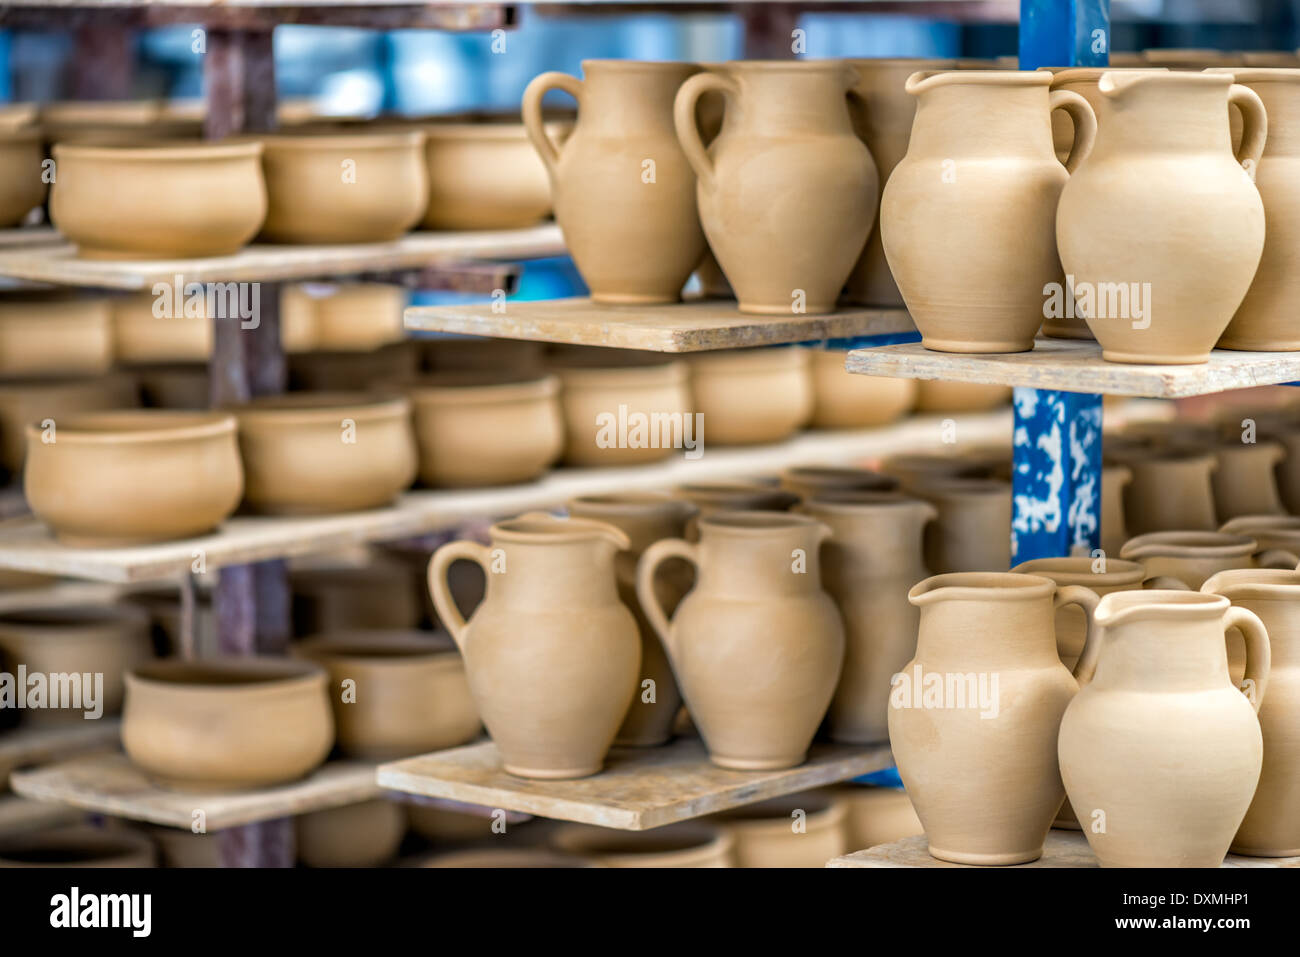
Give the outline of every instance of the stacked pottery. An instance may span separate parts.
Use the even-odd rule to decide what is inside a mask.
[[[1103,551],[1109,555],[1118,555],[1124,543],[1130,537],[1125,519],[1124,504],[1124,490],[1132,480],[1134,474],[1128,467],[1121,465],[1104,465],[1102,471],[1101,487],[1100,540]]]
[[[810,427],[817,429],[844,429],[880,426],[896,420],[907,413],[916,402],[917,380],[849,374],[845,368],[845,352],[841,349],[814,349],[810,351],[814,400]]]
[[[1107,456],[1130,471],[1131,479],[1123,490],[1123,509],[1126,528],[1132,534],[1176,530],[1213,530],[1218,526],[1212,486],[1212,476],[1218,464],[1214,453],[1180,448],[1160,449],[1147,446],[1118,447],[1108,442]]]
[[[925,564],[935,573],[987,571],[991,572],[1004,571],[1011,566],[1010,534],[1012,510],[1011,483],[990,479],[955,479],[920,481],[908,487],[910,493],[931,503],[937,511],[937,517],[925,531]]]
[[[831,859],[848,852],[847,805],[823,790],[785,796],[739,807],[716,816],[717,823],[734,838],[736,866],[743,868],[823,868]]]
[[[813,388],[809,368],[810,352],[798,347],[771,347],[700,353],[689,358],[692,398],[710,443],[722,445],[742,445],[780,441],[787,438],[808,422],[813,408]]]
[[[800,496],[789,490],[755,482],[712,482],[708,483],[689,483],[677,487],[672,494],[688,502],[697,509],[700,517],[724,511],[785,511],[800,501]],[[687,538],[693,538],[694,534],[687,534]]]
[[[605,867],[620,868],[724,868],[734,866],[734,837],[726,831],[696,822],[683,822],[640,832],[617,831],[612,829],[581,825],[564,825],[556,830],[550,841],[560,851]]]
[[[295,816],[293,820],[297,857],[307,867],[378,867],[394,857],[406,832],[406,818],[400,805],[385,799],[375,799]]]
[[[1287,512],[1281,500],[1274,469],[1286,457],[1283,448],[1279,443],[1268,441],[1249,442],[1226,441],[1213,447],[1217,458],[1217,467],[1212,476],[1212,487],[1217,517],[1222,521],[1246,515],[1270,514],[1283,515]]]
[[[897,478],[905,489],[919,483],[948,479],[992,478],[990,471],[979,463],[959,454],[913,453],[903,453],[885,458],[881,467],[886,474]]]
[[[847,823],[850,851],[856,851],[923,834],[923,828],[907,795],[901,788],[864,785],[850,782],[829,789],[835,800],[846,805],[848,812]]]

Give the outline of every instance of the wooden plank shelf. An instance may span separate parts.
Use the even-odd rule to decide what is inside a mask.
[[[156,786],[120,752],[66,761],[32,770],[12,773],[9,785],[19,795],[36,800],[59,803],[94,812],[171,827],[190,829],[194,810],[203,810],[208,832],[355,803],[380,796],[373,763],[331,760],[300,781],[259,790],[238,792],[181,792]]]
[[[619,306],[593,302],[586,297],[524,302],[497,303],[408,307],[405,313],[405,328],[504,338],[677,353],[747,347],[869,335],[915,332],[914,324],[904,309],[853,309],[822,315],[759,316],[741,313],[731,300],[699,300],[663,305]]]
[[[945,353],[926,350],[919,342],[852,350],[845,363],[849,372],[879,376],[941,380],[1137,397],[1180,398],[1300,380],[1300,353],[1213,351],[1208,363],[1196,365],[1139,365],[1103,361],[1098,343],[1039,337],[1032,352],[982,355]]]
[[[104,718],[96,720],[84,720],[59,726],[43,727],[28,726],[0,732],[0,790],[13,773],[20,769],[60,760],[72,754],[118,748],[120,740],[120,723],[117,719]]]
[[[657,748],[612,748],[602,772],[587,778],[559,781],[530,780],[504,773],[496,747],[491,741],[379,765],[378,784],[389,789],[624,830],[644,830],[844,780],[894,765],[888,745],[874,747],[814,744],[804,765],[777,771],[734,771],[713,766],[700,739],[689,736]]]

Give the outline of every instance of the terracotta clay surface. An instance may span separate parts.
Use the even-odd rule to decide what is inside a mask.
[[[368,282],[355,282],[324,286],[321,294],[313,297],[314,338],[313,348],[326,351],[364,351],[405,339],[402,316],[408,297],[407,288],[395,284]]]
[[[848,805],[834,799],[825,791],[812,791],[759,802],[725,812],[714,820],[734,838],[736,866],[746,868],[821,868],[832,858],[845,853],[848,848]]]
[[[405,814],[400,805],[384,798],[296,816],[294,820],[297,857],[307,867],[372,867],[384,864],[394,857],[406,830]]]
[[[151,292],[114,298],[110,303],[111,315],[112,350],[118,362],[163,363],[188,362],[206,362],[211,355],[213,336],[213,318],[206,314],[206,306],[196,315],[184,315],[175,310],[171,313],[162,308],[166,304]]]
[[[732,835],[721,829],[694,822],[670,825],[645,832],[622,832],[576,824],[566,825],[558,829],[552,843],[559,850],[597,863],[602,866],[621,868],[717,868],[734,866],[735,841]]]
[[[844,367],[844,351],[836,349],[810,349],[814,397],[814,404],[810,427],[821,429],[859,428],[883,425],[896,420],[910,411],[916,400],[917,380],[851,375]]]
[[[60,295],[0,301],[0,377],[97,375],[107,372],[112,365],[114,340],[109,300]]]
[[[787,468],[781,473],[780,480],[782,487],[805,499],[828,492],[888,492],[898,489],[898,481],[891,476],[872,469],[849,466],[804,465]]]
[[[916,411],[932,413],[957,411],[969,412],[996,408],[1011,402],[1012,388],[999,385],[987,385],[975,383],[923,379],[917,381]]]
[[[1212,487],[1212,475],[1219,465],[1213,453],[1183,449],[1162,450],[1143,447],[1128,448],[1116,447],[1105,451],[1107,458],[1130,469],[1132,479],[1123,489],[1123,507],[1126,527],[1130,533],[1139,535],[1150,532],[1177,530],[1214,530],[1218,525]]]
[[[848,812],[846,823],[851,851],[856,851],[918,835],[923,835],[923,828],[908,796],[901,788],[872,786],[849,783],[828,789],[836,800],[846,805]]]
[[[999,572],[1011,566],[1010,534],[1012,507],[1011,483],[991,479],[965,478],[936,479],[915,481],[909,488],[909,493],[930,502],[938,512],[937,518],[925,530],[925,561],[931,571],[939,574],[951,572]]]
[[[139,402],[134,383],[130,377],[118,373],[90,378],[18,379],[0,380],[0,465],[15,473],[21,470],[26,454],[26,427],[31,423],[51,419],[58,421],[64,416],[76,413],[138,406]]]
[[[706,441],[720,445],[738,445],[777,442],[787,438],[807,423],[812,413],[814,397],[808,350],[796,347],[773,347],[750,350],[732,350],[692,355],[686,359],[690,369],[690,386],[696,411],[702,415]]]
[[[0,196],[0,228],[16,227],[30,211],[44,202],[47,186],[42,177],[42,164],[44,156],[39,130],[19,127],[0,131]]]

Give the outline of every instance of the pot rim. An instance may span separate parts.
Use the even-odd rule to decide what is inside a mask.
[[[1251,555],[1260,549],[1257,540],[1249,536],[1224,533],[1216,531],[1162,531],[1147,533],[1131,538],[1122,545],[1120,557],[1124,559],[1155,557],[1187,558],[1208,557],[1233,557]]]
[[[170,145],[161,143],[150,146],[119,147],[101,144],[82,144],[66,142],[56,142],[51,151],[56,162],[61,158],[139,162],[204,161],[222,159],[255,159],[261,157],[263,150],[260,142],[241,142],[227,141],[211,143],[189,143]]]
[[[412,411],[410,401],[404,397],[378,392],[322,390],[317,391],[289,392],[258,397],[226,408],[237,417],[241,429],[251,426],[317,424],[325,422],[335,425],[340,417],[368,420],[408,417]]]
[[[0,146],[15,144],[20,144],[24,146],[38,144],[43,140],[40,128],[34,125],[22,124],[6,130],[0,131]]]
[[[1037,69],[1051,72],[1053,77],[1051,84],[1052,90],[1071,83],[1099,81],[1103,74],[1109,72],[1171,72],[1167,66],[1154,66],[1138,67],[1093,67],[1073,66],[1061,68],[1041,67]]]
[[[1232,569],[1221,571],[1207,579],[1201,586],[1200,593],[1221,596],[1233,603],[1244,600],[1295,600],[1300,597],[1300,571],[1281,569]]]
[[[666,511],[675,513],[685,520],[696,514],[699,509],[692,503],[665,491],[632,491],[597,493],[573,497],[568,500],[568,508],[572,515],[575,505],[585,513],[576,517],[589,518],[600,516],[618,516],[630,514],[653,515]]]
[[[624,551],[631,549],[631,541],[625,532],[611,524],[594,519],[577,517],[561,518],[548,513],[532,512],[513,517],[494,523],[489,530],[490,540],[521,544],[568,544],[592,541],[605,541]]]
[[[1141,583],[1146,577],[1145,567],[1141,563],[1120,558],[1105,558],[1106,572],[1092,572],[1091,567],[1095,559],[1089,556],[1062,556],[1027,560],[1016,565],[1010,571],[1014,573],[1030,574],[1051,579],[1061,585],[1082,585],[1087,587],[1089,582],[1106,585],[1114,584]]]
[[[674,855],[687,856],[729,854],[734,848],[735,838],[726,828],[695,821],[684,821],[670,827],[638,831],[616,831],[585,824],[567,823],[557,828],[550,841],[552,847],[566,853],[584,856],[589,855],[596,861],[610,860],[617,861]],[[684,840],[695,842],[670,850],[636,850],[637,842],[653,845],[656,839],[669,839],[680,834]],[[626,850],[601,849],[600,841],[629,843]]]
[[[1113,626],[1133,617],[1173,619],[1201,618],[1211,616],[1221,618],[1231,604],[1226,597],[1195,591],[1155,589],[1115,591],[1102,597],[1093,616],[1096,627]]]
[[[0,859],[28,866],[67,867],[77,864],[145,854],[156,858],[153,842],[145,835],[129,830],[105,830],[85,824],[71,824],[44,830],[23,832],[6,835],[0,840]],[[51,864],[33,864],[13,854],[32,853],[52,846],[65,849],[91,848],[91,852],[83,861]]]
[[[522,143],[529,142],[527,130],[522,122],[453,122],[443,123],[433,122],[420,124],[420,129],[424,132],[427,142],[435,140],[457,140],[518,141]],[[544,128],[552,135],[574,126],[576,119],[553,119],[544,122]]]
[[[727,62],[724,67],[728,72],[743,73],[774,72],[830,72],[842,70],[851,63],[846,58],[818,58],[790,60],[770,59],[737,60]]]
[[[805,513],[820,512],[844,515],[868,514],[883,510],[887,511],[920,508],[933,518],[935,514],[934,506],[930,503],[897,490],[890,491],[867,489],[832,489],[819,490],[799,506]]]
[[[724,534],[746,537],[758,537],[774,530],[808,529],[821,531],[823,535],[829,536],[830,530],[821,522],[811,517],[788,511],[772,511],[749,509],[726,509],[700,516],[698,523],[702,534],[706,529]]]
[[[1273,67],[1242,66],[1238,67],[1207,67],[1201,72],[1210,73],[1224,73],[1231,74],[1238,83],[1248,84],[1262,82],[1300,82],[1300,67]]]
[[[7,609],[0,613],[0,635],[9,635],[55,641],[64,636],[44,632],[65,632],[118,627],[148,627],[151,619],[148,611],[139,605],[123,602],[119,603],[85,603],[57,605],[44,604]],[[39,620],[42,616],[52,614],[56,616],[47,621]],[[73,617],[60,621],[57,616],[62,613]],[[28,635],[33,630],[41,631],[41,635]],[[81,634],[68,636],[81,639]],[[22,620],[30,617],[37,620]],[[81,612],[85,617],[78,617]]]
[[[559,394],[560,383],[557,376],[547,373],[510,372],[490,370],[459,370],[427,373],[396,384],[418,405],[471,405],[548,398]]]
[[[912,606],[922,607],[942,599],[994,601],[1013,601],[1049,598],[1055,594],[1058,586],[1052,579],[1041,576],[1008,571],[1004,572],[960,572],[935,575],[918,582],[909,589],[907,597]]]
[[[931,493],[936,497],[991,497],[995,494],[1010,496],[1012,492],[1012,483],[994,478],[932,475],[919,477],[911,483],[910,488],[923,497],[927,497],[926,493]]]
[[[896,477],[883,472],[863,467],[826,465],[803,465],[788,467],[781,472],[781,479],[807,482],[818,485],[818,491],[897,491],[901,484]],[[842,478],[847,484],[817,484],[824,482],[837,483]]]
[[[804,368],[811,360],[808,350],[792,345],[783,344],[749,349],[708,351],[687,355],[686,360],[693,374],[704,372],[711,374],[732,374],[743,375],[768,371],[779,371],[798,370]]]
[[[129,696],[134,687],[170,693],[196,694],[227,697],[240,696],[268,696],[281,694],[287,690],[300,690],[316,686],[325,687],[329,675],[321,665],[305,659],[260,656],[222,657],[192,661],[177,659],[156,659],[128,670],[123,675]],[[195,672],[221,673],[258,680],[225,682],[179,681],[175,678]]]
[[[349,663],[373,668],[388,665],[403,667],[413,662],[445,663],[449,666],[463,668],[463,660],[451,636],[444,632],[421,632],[415,629],[338,629],[316,633],[296,641],[290,648],[295,656],[318,662]]]
[[[393,149],[415,149],[424,145],[425,135],[422,129],[396,130],[343,131],[323,129],[318,131],[302,130],[291,132],[252,134],[238,138],[238,142],[251,141],[261,144],[267,152],[276,151],[315,151],[323,147],[327,149],[355,149],[370,150]]]
[[[1286,515],[1256,514],[1235,517],[1220,525],[1218,532],[1230,535],[1243,535],[1257,539],[1257,533],[1268,535],[1300,535],[1300,516]]]
[[[1104,97],[1113,98],[1134,86],[1155,82],[1167,85],[1171,85],[1226,89],[1233,84],[1233,78],[1230,74],[1176,70],[1163,71],[1153,70],[1121,70],[1107,70],[1098,80],[1097,89]]]
[[[114,409],[76,413],[56,421],[56,445],[70,441],[76,444],[103,445],[170,442],[219,437],[235,433],[237,426],[235,416],[219,410],[137,409]],[[156,424],[146,425],[131,429],[103,429],[87,428],[87,423],[132,420],[156,420]],[[26,434],[29,440],[39,441],[43,429],[40,421],[26,425]]]
[[[1052,81],[1052,74],[1047,72],[1011,70],[920,70],[908,77],[904,89],[908,94],[916,96],[942,86],[955,85],[976,85],[1022,87],[1049,87]]]

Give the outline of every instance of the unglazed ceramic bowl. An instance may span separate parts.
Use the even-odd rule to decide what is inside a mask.
[[[907,794],[900,788],[846,784],[826,789],[826,794],[835,802],[843,804],[847,810],[846,827],[848,838],[848,851],[853,852],[923,834],[923,828]]]
[[[406,831],[406,816],[400,804],[384,799],[376,799],[296,816],[294,821],[298,861],[309,867],[374,867],[384,864],[395,856]]]
[[[264,148],[263,165],[269,203],[262,236],[272,242],[299,243],[362,243],[395,240],[416,225],[427,207],[428,183],[422,154],[423,134],[417,131],[364,132],[309,132],[259,137]]]
[[[819,868],[848,851],[847,806],[820,792],[806,792],[768,800],[727,811],[716,818],[717,823],[734,837],[736,866],[748,868],[781,867]]]
[[[810,427],[820,429],[839,429],[872,427],[887,424],[906,414],[917,401],[917,380],[850,374],[845,368],[845,350],[815,349],[810,351],[814,401]]]
[[[315,349],[327,351],[359,351],[375,349],[404,339],[403,313],[408,296],[404,287],[392,284],[376,283],[350,283],[338,285],[330,284],[322,288],[310,283],[303,288],[313,299],[315,326]]]
[[[255,399],[233,409],[239,421],[239,445],[246,472],[246,504],[259,511],[277,514],[317,514],[376,508],[390,503],[415,479],[416,457],[410,421],[410,403],[405,399],[361,394],[327,393],[291,393]]]
[[[154,867],[156,858],[154,846],[144,835],[123,828],[101,829],[83,825],[74,825],[9,837],[0,842],[0,868],[125,868]]]
[[[725,868],[734,866],[734,839],[723,830],[693,822],[684,822],[644,831],[622,831],[585,825],[572,824],[557,828],[552,838],[555,847],[564,852],[592,860],[603,866],[618,868]]]
[[[102,374],[108,371],[113,362],[113,348],[109,301],[103,299],[75,298],[61,295],[0,303],[0,376],[69,376]]]
[[[16,227],[29,212],[44,202],[47,187],[42,177],[44,153],[40,132],[36,129],[19,126],[0,130],[0,228]]]
[[[301,778],[323,762],[335,740],[325,670],[311,661],[246,656],[195,661],[170,660],[151,663],[128,672],[122,727],[122,744],[133,763],[162,786],[187,791],[227,791],[267,787]]]
[[[81,412],[134,407],[139,404],[135,386],[131,379],[122,375],[111,375],[81,379],[0,379],[0,465],[15,473],[21,470],[26,454],[26,426],[49,419],[61,421],[63,417]]]
[[[458,487],[509,484],[534,480],[558,459],[564,447],[564,428],[559,399],[559,380],[553,375],[482,372],[434,373],[403,386],[413,405],[415,434],[419,452],[419,478],[429,486]]]
[[[354,631],[317,636],[294,644],[293,653],[317,662],[328,670],[339,746],[346,754],[361,758],[385,760],[454,747],[476,738],[481,726],[465,674],[465,665],[454,644],[448,637],[410,631]],[[344,681],[354,681],[356,700],[343,702]]]
[[[213,338],[213,319],[207,315],[205,302],[201,308],[184,301],[169,311],[159,297],[150,292],[116,298],[110,301],[113,354],[120,363],[170,363],[205,362],[211,357]]]
[[[808,422],[813,406],[813,392],[808,350],[795,347],[775,347],[702,353],[689,356],[691,390],[697,412],[703,416],[704,442],[722,445],[741,445],[780,441],[787,438]]]
[[[1011,387],[936,380],[917,380],[916,411],[922,413],[961,412],[984,411],[1010,403],[1012,393]]]
[[[235,419],[228,414],[153,409],[78,413],[56,419],[50,429],[39,423],[27,425],[27,456],[23,486],[31,510],[51,527],[61,542],[76,547],[117,547],[183,538],[211,531],[235,510],[243,490],[243,477],[235,435]]]
[[[91,258],[136,259],[169,259],[229,255],[244,246],[259,230],[267,211],[267,198],[260,167],[261,145],[249,142],[121,147],[60,143],[52,149],[58,172],[50,197],[50,217],[66,238],[77,245],[80,256]]]

